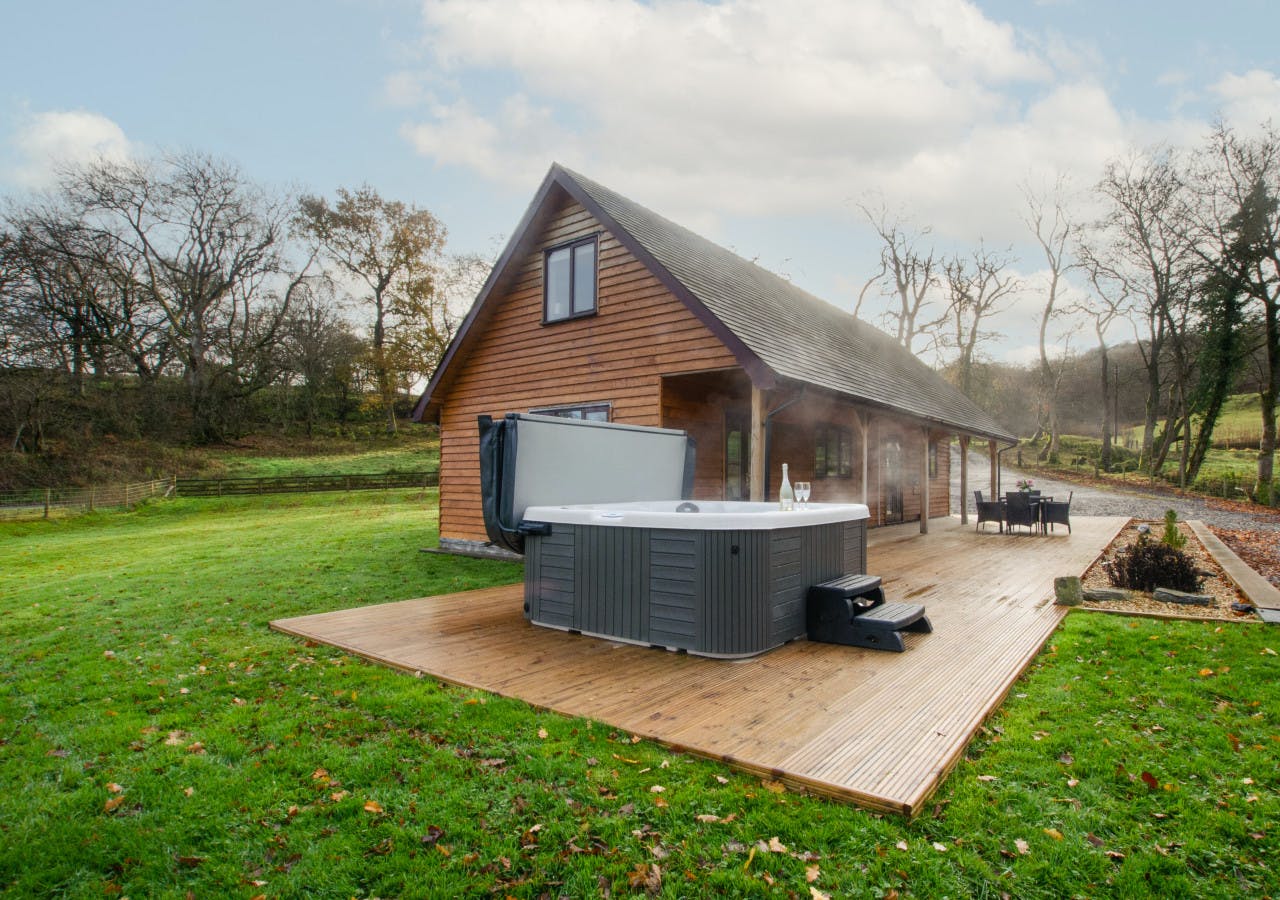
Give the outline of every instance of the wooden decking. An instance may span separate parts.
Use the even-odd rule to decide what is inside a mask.
[[[913,815],[945,777],[984,718],[993,710],[1065,614],[1052,603],[1054,576],[1082,573],[1125,523],[1121,518],[1074,519],[1074,533],[1043,536],[977,534],[954,518],[931,521],[931,533],[922,537],[914,525],[872,531],[868,570],[883,577],[887,597],[926,604],[935,633],[907,636],[908,651],[901,654],[798,641],[744,662],[709,660],[530,626],[523,618],[521,586],[509,586],[273,621],[276,630],[329,644],[398,668],[514,697],[564,714],[590,717],[677,748],[818,793],[883,810]]]

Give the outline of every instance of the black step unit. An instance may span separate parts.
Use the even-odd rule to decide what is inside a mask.
[[[807,632],[809,640],[901,652],[906,649],[901,632],[932,633],[932,627],[921,604],[885,603],[880,577],[865,575],[847,575],[809,588],[806,601]]]

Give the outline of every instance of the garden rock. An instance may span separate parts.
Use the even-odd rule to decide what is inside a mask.
[[[1084,600],[1080,576],[1063,576],[1054,579],[1055,601],[1057,605],[1070,606],[1079,606]]]
[[[1153,593],[1153,599],[1160,601],[1187,605],[1208,606],[1212,604],[1213,599],[1210,595],[1189,593],[1166,588],[1156,588]]]
[[[1121,602],[1127,600],[1128,596],[1126,591],[1120,589],[1110,588],[1090,588],[1083,591],[1084,599],[1093,602]]]

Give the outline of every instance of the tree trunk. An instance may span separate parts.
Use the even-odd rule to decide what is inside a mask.
[[[1259,450],[1255,491],[1255,501],[1266,505],[1274,505],[1275,499],[1273,485],[1274,460],[1277,433],[1276,404],[1280,396],[1280,311],[1275,304],[1269,303],[1266,308],[1265,319],[1265,331],[1267,371],[1263,388],[1260,392],[1262,424],[1262,437]]]
[[[1112,436],[1115,425],[1111,400],[1111,374],[1108,359],[1108,348],[1099,331],[1099,343],[1101,362],[1101,375],[1100,384],[1103,409],[1102,438],[1100,457],[1100,468],[1105,472],[1110,472],[1112,464]]]

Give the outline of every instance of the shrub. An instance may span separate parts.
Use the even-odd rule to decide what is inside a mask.
[[[1119,551],[1113,559],[1104,562],[1103,566],[1112,584],[1117,587],[1150,592],[1159,587],[1188,592],[1197,592],[1201,584],[1201,576],[1190,557],[1180,549],[1176,549],[1162,542],[1153,542],[1144,533],[1128,551]]]
[[[1186,538],[1177,527],[1177,512],[1171,509],[1166,511],[1164,518],[1165,523],[1163,533],[1161,537],[1161,542],[1175,550],[1182,550],[1186,543]]]

